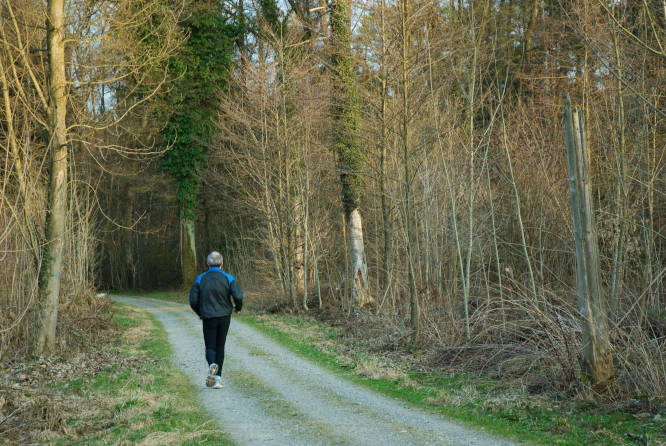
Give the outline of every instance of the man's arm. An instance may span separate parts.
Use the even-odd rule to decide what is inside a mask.
[[[230,293],[234,301],[235,311],[239,313],[242,308],[243,302],[243,293],[236,280],[230,283]]]
[[[200,316],[199,307],[199,301],[200,289],[198,281],[194,283],[194,284],[190,290],[189,297],[189,302],[192,309],[196,314]]]

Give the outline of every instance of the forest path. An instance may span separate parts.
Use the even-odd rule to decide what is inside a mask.
[[[240,445],[494,445],[509,445],[513,443],[458,424],[439,416],[409,407],[406,403],[386,397],[347,381],[284,348],[258,331],[236,319],[232,321],[226,345],[226,354],[222,376],[225,387],[221,389],[208,388],[203,384],[208,370],[205,361],[201,322],[187,305],[146,298],[112,296],[112,300],[149,311],[163,324],[174,352],[173,360],[184,372],[198,390],[200,404],[215,417],[234,442]]]

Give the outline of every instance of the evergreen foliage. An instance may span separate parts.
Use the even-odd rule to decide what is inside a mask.
[[[351,52],[351,20],[349,3],[345,0],[337,0],[332,4],[331,25],[334,48],[333,63],[335,70],[333,113],[333,126],[334,150],[338,156],[338,168],[340,172],[342,187],[342,198],[344,210],[347,215],[359,206],[362,183],[360,174],[364,161],[363,149],[360,144],[360,103],[353,58]]]
[[[225,85],[232,63],[234,42],[243,32],[241,26],[226,18],[215,3],[196,3],[192,13],[181,24],[189,39],[179,54],[170,61],[171,70],[176,80],[166,100],[173,113],[162,133],[170,146],[161,161],[161,168],[172,176],[176,187],[178,204],[181,217],[193,220],[198,206],[197,197],[200,184],[199,170],[206,162],[207,149],[214,135],[218,93]]]
[[[287,25],[288,16],[281,20],[280,15],[280,11],[276,0],[259,0],[258,3],[264,19],[268,24],[272,32],[275,36],[279,36],[283,34]],[[260,31],[259,30],[260,37],[270,40],[270,37]]]

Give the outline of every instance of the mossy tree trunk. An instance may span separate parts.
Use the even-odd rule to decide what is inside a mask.
[[[231,66],[235,43],[244,31],[225,16],[218,3],[211,0],[197,0],[191,3],[191,11],[180,25],[189,37],[180,52],[170,60],[170,70],[173,76],[173,86],[166,98],[166,105],[171,108],[172,114],[161,134],[171,147],[161,160],[161,168],[172,176],[176,189],[176,200],[178,204],[181,229],[181,250],[182,286],[188,288],[197,274],[196,256],[195,219],[199,210],[200,172],[206,164],[208,149],[217,131],[215,123],[220,91],[226,84]]]

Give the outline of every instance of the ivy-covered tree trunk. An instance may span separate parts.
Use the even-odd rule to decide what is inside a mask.
[[[195,221],[199,207],[200,171],[206,163],[208,147],[211,143],[216,132],[215,121],[220,90],[226,83],[235,39],[242,31],[238,24],[232,23],[223,16],[220,4],[210,0],[193,1],[187,20],[180,24],[188,36],[188,40],[181,51],[170,62],[174,85],[165,101],[172,110],[172,115],[162,133],[171,147],[161,161],[161,167],[172,176],[175,184],[181,230],[181,262],[183,286],[189,288],[197,273]],[[211,250],[220,248],[210,246]]]
[[[197,265],[195,227],[195,223],[193,219],[187,218],[181,218],[181,229],[182,233],[181,242],[181,261],[183,277],[183,282],[185,286],[194,282],[198,273]]]
[[[337,155],[342,188],[342,200],[345,218],[349,250],[349,278],[351,282],[352,300],[361,307],[371,302],[368,286],[367,273],[367,264],[365,256],[361,214],[359,206],[362,183],[360,173],[364,160],[364,155],[359,140],[359,97],[351,51],[351,4],[349,0],[332,0],[331,5],[331,33],[333,53],[332,59],[333,71],[333,127],[334,149]]]
[[[66,114],[66,93],[64,29],[64,0],[48,0],[47,27],[49,78],[48,86],[49,102],[48,106],[50,170],[44,249],[39,285],[39,308],[37,337],[34,347],[37,354],[51,353],[55,345],[60,283],[63,260],[65,226],[67,206],[67,178],[68,164]]]

